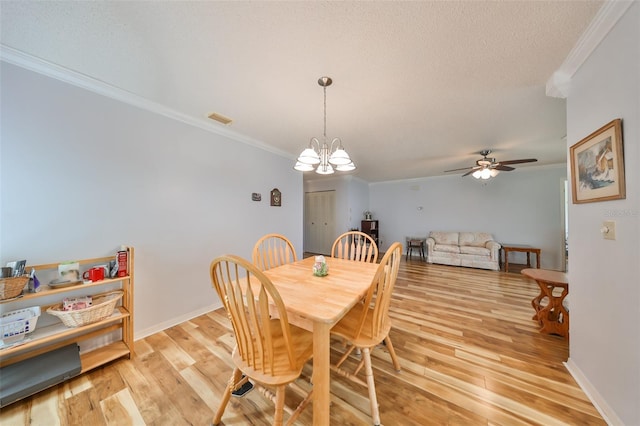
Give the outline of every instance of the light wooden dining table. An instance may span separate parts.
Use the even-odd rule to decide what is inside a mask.
[[[310,257],[303,260],[277,267],[264,272],[278,290],[286,308],[289,323],[313,332],[313,425],[330,425],[330,330],[366,293],[370,287],[379,264],[366,263],[327,257],[328,275],[323,277],[314,276],[312,272],[315,257]]]

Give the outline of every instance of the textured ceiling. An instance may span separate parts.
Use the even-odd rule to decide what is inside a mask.
[[[359,168],[353,174],[370,182],[442,175],[444,170],[473,165],[481,149],[490,148],[498,161],[534,157],[542,164],[558,164],[566,161],[565,100],[545,97],[545,83],[563,61],[598,10],[603,1],[335,2],[153,2],[63,2],[1,1],[1,44],[111,84],[199,119],[214,111],[234,119],[231,129],[297,157],[312,136],[322,136],[322,89],[316,81],[325,74],[335,81],[327,90],[327,136],[340,137]]]

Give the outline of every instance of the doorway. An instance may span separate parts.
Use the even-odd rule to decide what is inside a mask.
[[[331,247],[335,238],[335,190],[327,191],[309,192],[305,193],[304,208],[304,233],[303,237],[304,245],[304,251],[316,254],[330,255]]]

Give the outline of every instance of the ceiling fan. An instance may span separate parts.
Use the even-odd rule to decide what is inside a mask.
[[[488,149],[480,151],[479,154],[483,156],[483,158],[476,161],[476,166],[467,167],[458,169],[447,170],[444,172],[450,172],[467,170],[467,172],[462,175],[463,177],[471,174],[478,179],[489,179],[490,177],[494,177],[501,171],[511,171],[515,169],[514,167],[510,167],[511,164],[519,164],[524,163],[535,162],[538,160],[533,158],[504,161],[497,162],[495,158],[489,158],[488,156],[492,151]]]

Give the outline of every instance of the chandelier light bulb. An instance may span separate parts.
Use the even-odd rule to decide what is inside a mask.
[[[320,163],[320,158],[317,152],[311,147],[309,147],[302,151],[297,161],[304,164],[315,165]]]
[[[329,164],[328,163],[326,164],[321,164],[317,167],[316,172],[317,173],[323,175],[333,174],[335,172],[334,171],[333,167]]]
[[[306,171],[310,171],[314,170],[314,166],[310,164],[305,164],[299,161],[297,161],[293,169],[304,172]]]
[[[336,150],[331,155],[329,159],[330,163],[337,166],[340,165],[345,165],[351,163],[351,160],[347,152],[342,148],[341,143]]]

